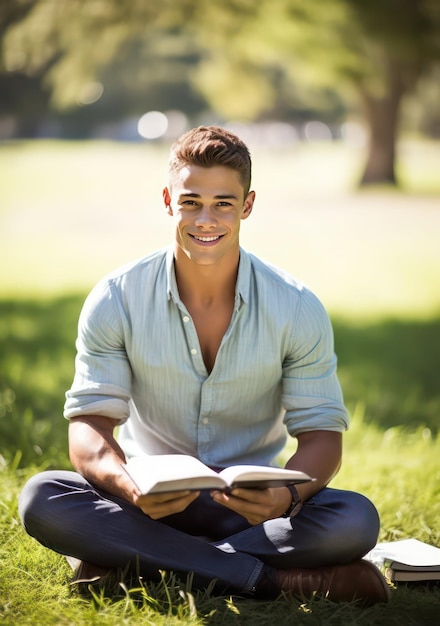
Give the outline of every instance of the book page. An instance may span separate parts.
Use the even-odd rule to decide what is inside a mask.
[[[386,561],[394,562],[413,567],[440,567],[440,548],[435,547],[415,539],[408,539],[391,542],[386,542],[378,543],[376,547],[367,554],[365,558],[381,565]]]
[[[249,465],[237,465],[226,468],[220,472],[220,476],[230,485],[243,483],[249,485],[260,484],[262,487],[267,486],[276,486],[311,481],[310,477],[302,472],[294,470],[289,470],[273,467]]]
[[[145,455],[134,457],[128,460],[127,464],[122,466],[142,493],[147,493],[153,490],[157,491],[156,486],[161,485],[165,485],[159,491],[191,488],[191,482],[198,478],[209,478],[208,482],[204,481],[198,483],[199,486],[211,485],[213,481],[218,483],[218,474],[195,458],[190,456],[177,454],[171,454],[169,455]],[[195,484],[194,488],[198,488]]]
[[[250,465],[240,465],[227,468],[219,474],[194,457],[178,454],[170,454],[168,455],[143,455],[131,458],[123,468],[131,478],[141,493],[166,492],[186,490],[213,489],[227,490],[230,485],[239,485],[245,488],[263,488],[311,481],[312,479],[302,472],[271,467]]]

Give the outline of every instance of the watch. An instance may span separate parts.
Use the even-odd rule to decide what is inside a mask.
[[[287,487],[291,493],[292,499],[291,503],[288,508],[285,512],[281,517],[286,518],[290,517],[290,518],[294,517],[298,514],[302,507],[302,501],[295,486],[293,485],[287,485]]]

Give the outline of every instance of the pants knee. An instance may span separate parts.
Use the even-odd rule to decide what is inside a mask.
[[[46,471],[35,475],[28,480],[19,496],[18,507],[19,516],[26,531],[32,536],[36,538],[43,543],[42,537],[50,535],[51,529],[53,525],[53,507],[50,502],[52,496],[60,492],[60,478],[65,473],[57,471]]]
[[[35,520],[40,516],[45,507],[43,504],[47,497],[44,495],[46,482],[45,477],[43,478],[43,474],[37,474],[28,480],[19,496],[18,507],[19,516],[25,529],[32,535],[31,529]]]
[[[373,503],[363,495],[354,492],[326,489],[314,498],[310,508],[307,512],[307,517],[304,521],[306,525],[306,537],[309,532],[308,528],[314,527],[316,531],[312,547],[314,558],[319,559],[319,564],[347,563],[363,557],[376,543],[379,531],[379,515]],[[311,563],[316,564],[312,558]]]
[[[352,492],[349,505],[349,515],[348,517],[351,521],[349,528],[341,535],[339,544],[341,552],[347,554],[347,560],[352,560],[355,558],[360,558],[375,546],[378,537],[380,526],[379,515],[375,506],[370,500],[361,494]]]

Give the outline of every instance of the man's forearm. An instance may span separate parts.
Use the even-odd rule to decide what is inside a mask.
[[[311,431],[297,435],[298,447],[296,452],[289,460],[286,464],[286,468],[304,471],[316,480],[312,482],[299,485],[297,487],[298,492],[302,500],[306,500],[312,496],[328,484],[332,478],[336,475],[341,465],[342,453],[342,434],[337,432],[327,431]]]
[[[86,416],[71,419],[69,427],[69,450],[71,462],[75,469],[89,481],[98,487],[110,493],[126,499],[131,502],[133,501],[133,486],[129,478],[121,468],[121,464],[125,462],[125,455],[113,435],[114,422],[109,418],[98,416]]]

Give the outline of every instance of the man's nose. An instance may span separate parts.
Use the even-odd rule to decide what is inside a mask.
[[[196,225],[203,227],[215,226],[217,221],[213,211],[209,206],[203,206],[198,213],[196,219]]]

